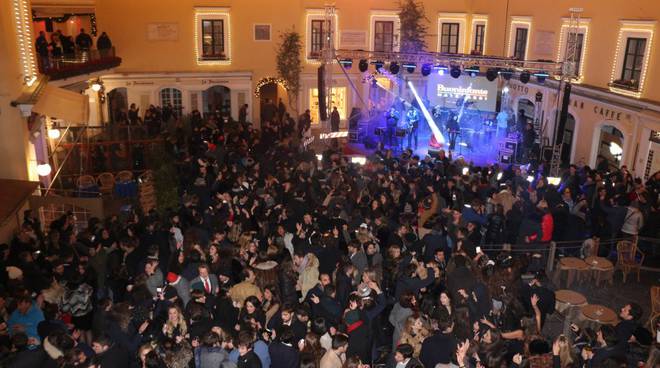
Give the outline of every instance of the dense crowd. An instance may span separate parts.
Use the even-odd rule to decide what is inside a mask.
[[[554,290],[543,271],[549,241],[569,240],[579,243],[594,236],[604,239],[658,235],[659,172],[643,183],[624,168],[613,173],[570,165],[558,186],[548,184],[542,165],[476,167],[442,152],[436,157],[419,158],[407,152],[395,158],[390,151],[377,151],[362,164],[353,163],[332,147],[320,153],[300,149],[300,130],[288,115],[279,115],[256,129],[242,119],[238,123],[226,117],[193,113],[189,127],[178,127],[167,148],[176,160],[180,206],[142,213],[138,208],[105,219],[91,218],[85,229],[79,229],[74,214],[66,214],[43,230],[36,215],[27,211],[23,226],[12,243],[1,247],[0,343],[4,364],[9,367],[331,368],[385,366],[400,368],[471,367],[607,367],[658,363],[657,322],[649,333],[640,320],[644,310],[634,301],[620,307],[618,324],[596,328],[572,325],[570,333],[562,336],[544,329],[555,308]],[[143,121],[177,119],[176,114],[154,108]],[[482,245],[511,243],[494,251]],[[601,247],[604,257],[611,250]]]

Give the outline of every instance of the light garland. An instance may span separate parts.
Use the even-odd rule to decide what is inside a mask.
[[[526,60],[529,52],[529,44],[531,32],[532,24],[531,17],[511,17],[511,26],[509,32],[508,42],[507,46],[508,56],[512,57],[515,50],[513,46],[513,37],[515,37],[515,31],[519,28],[526,28],[528,32],[526,37],[525,54],[525,58]],[[516,25],[522,26],[524,27],[516,27]]]
[[[438,13],[438,33],[437,52],[441,52],[442,40],[442,25],[446,23],[458,23],[459,25],[458,38],[457,53],[461,54],[465,53],[465,40],[466,30],[467,14],[463,13]]]
[[[197,65],[231,65],[231,29],[229,8],[214,8],[196,8],[194,18],[195,55]],[[222,19],[226,23],[224,31],[225,37],[225,52],[226,60],[202,60],[201,56],[203,53],[201,49],[203,47],[200,40],[201,20],[205,19]]]
[[[32,18],[30,12],[28,0],[13,0],[13,9],[16,26],[16,33],[23,73],[23,79],[26,84],[29,82],[33,83],[37,75],[37,70],[32,40],[32,33],[31,26]]]
[[[578,34],[583,34],[583,41],[579,66],[579,75],[574,76],[577,78],[571,82],[575,84],[579,84],[583,82],[584,78],[584,67],[587,56],[588,39],[590,19],[581,19],[578,28]],[[561,28],[556,60],[560,63],[565,53],[566,45],[564,42],[564,38],[568,39],[570,25],[568,24],[568,20],[564,19]]]
[[[306,63],[311,64],[322,64],[322,55],[317,59],[310,59],[311,49],[311,25],[312,20],[325,20],[325,9],[308,9],[306,13],[306,21],[305,44],[305,59]],[[338,16],[336,10],[332,17],[331,23],[331,27],[334,37],[334,48],[337,49],[339,45]],[[325,42],[323,39],[322,41],[324,44]]]
[[[97,29],[96,18],[95,14],[92,13],[90,16],[90,32],[92,36],[96,36],[97,34]]]
[[[645,81],[646,74],[651,57],[651,50],[654,34],[654,25],[631,21],[633,22],[622,22],[622,26],[619,31],[613,65],[610,78],[610,85],[617,79],[616,75],[621,72],[625,58],[623,56],[620,61],[620,55],[625,52],[623,49],[623,41],[627,42],[628,37],[624,37],[624,33],[648,33],[647,43],[644,56],[644,64],[641,71],[638,90],[636,91],[632,91],[616,87],[610,86],[609,90],[612,92],[623,95],[636,98],[641,98]],[[645,26],[647,28],[637,28]]]
[[[260,98],[260,89],[266,85],[273,83],[281,86],[286,90],[288,90],[288,85],[286,81],[284,79],[275,77],[268,77],[260,80],[256,85],[254,93],[255,97]]]
[[[472,24],[471,28],[472,30],[471,39],[469,44],[471,45],[470,50],[470,54],[474,50],[476,46],[475,41],[476,33],[476,29],[477,25],[484,25],[484,30],[482,44],[483,49],[482,50],[482,55],[487,55],[486,48],[486,42],[488,31],[487,33],[488,15],[481,15],[475,14],[472,18]]]

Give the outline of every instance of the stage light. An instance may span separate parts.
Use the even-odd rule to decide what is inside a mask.
[[[384,62],[382,61],[375,61],[371,63],[374,65],[374,66],[377,72],[380,72],[380,69],[383,68],[384,64]]]
[[[48,137],[52,139],[58,139],[60,136],[60,130],[56,128],[50,128],[52,129],[48,129]]]
[[[461,71],[460,67],[455,65],[451,67],[450,74],[453,78],[458,79],[461,75]]]
[[[534,75],[536,78],[538,83],[544,83],[547,77],[549,77],[549,75],[547,72],[542,71],[534,73]]]
[[[486,73],[486,77],[488,81],[492,82],[493,81],[497,78],[498,74],[498,70],[494,68],[489,68]]]
[[[101,90],[102,86],[102,85],[97,82],[96,82],[91,85],[91,89],[95,92],[99,92]]]
[[[353,59],[343,59],[339,61],[339,63],[343,68],[347,70],[351,69],[353,61],[351,60]]]
[[[499,73],[505,80],[510,80],[513,74],[513,72],[511,69],[508,69],[504,70],[500,70]]]
[[[431,74],[433,67],[433,65],[431,64],[425,63],[424,65],[423,63],[421,70],[421,74],[426,77],[427,76]]]
[[[399,73],[400,68],[397,62],[391,62],[389,67],[390,73],[395,75]]]
[[[362,156],[358,156],[356,157],[351,157],[351,163],[362,165],[366,164],[366,157]]]
[[[417,92],[416,89],[411,81],[408,81],[408,85],[424,116],[427,123],[431,129],[432,133],[436,140],[440,144],[445,144],[446,141],[440,130],[435,123],[433,117],[429,112],[424,103]]]
[[[496,178],[498,181],[502,179],[503,175],[503,173],[502,172],[498,172],[497,176],[496,177]]]
[[[408,62],[404,62],[403,65],[404,68],[408,73],[413,74],[416,68],[416,64],[414,63]]]
[[[465,67],[464,72],[465,72],[472,77],[476,77],[479,73],[480,72],[480,68],[477,66],[474,66],[466,68]]]
[[[530,73],[526,71],[522,71],[519,77],[520,81],[524,84],[527,84],[530,80]]]
[[[52,169],[50,165],[46,163],[45,164],[41,164],[37,165],[36,170],[38,175],[41,176],[47,176],[51,173]]]
[[[464,167],[462,170],[462,175],[464,176],[468,175],[470,170],[469,167]]]
[[[447,70],[448,72],[448,67],[444,65],[438,64],[436,65],[435,65],[433,69],[437,71],[438,75],[444,75]]]
[[[368,65],[369,67],[368,61],[364,59],[361,59],[359,63],[359,68],[360,72],[364,73],[365,72],[368,70]]]
[[[527,181],[531,183],[534,181],[534,176],[527,176]]]

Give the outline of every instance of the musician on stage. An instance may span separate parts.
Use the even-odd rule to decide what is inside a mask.
[[[396,134],[397,125],[399,120],[399,113],[395,107],[396,106],[392,106],[385,114],[386,122],[387,125],[386,136],[388,140],[388,144],[390,147],[394,147],[397,141]]]
[[[456,141],[458,134],[460,131],[460,127],[458,123],[458,116],[452,112],[447,122],[446,127],[448,133],[449,139],[449,149],[454,151],[455,147]]]
[[[416,150],[418,146],[418,137],[419,117],[419,113],[417,109],[411,106],[408,110],[406,114],[406,123],[407,123],[406,127],[408,138],[408,143],[407,148],[411,150],[412,141],[414,138],[414,149]]]

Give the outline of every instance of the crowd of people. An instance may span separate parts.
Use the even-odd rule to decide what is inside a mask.
[[[407,152],[395,158],[390,151],[377,151],[363,164],[352,163],[334,146],[318,153],[300,148],[300,135],[308,121],[303,116],[298,130],[290,116],[273,111],[259,130],[244,120],[193,114],[189,135],[182,128],[168,141],[168,150],[176,161],[180,206],[143,212],[138,207],[103,219],[92,218],[81,229],[74,214],[67,214],[43,228],[37,216],[29,211],[13,243],[1,246],[0,341],[3,363],[9,367],[271,368],[460,367],[614,367],[658,364],[657,322],[648,330],[642,325],[643,308],[634,300],[620,307],[618,324],[594,329],[576,323],[566,335],[550,330],[547,322],[556,307],[553,289],[535,252],[544,255],[550,241],[581,241],[594,236],[604,239],[640,236],[658,237],[658,201],[660,172],[644,183],[626,170],[604,172],[570,165],[558,186],[547,184],[542,164],[536,167],[476,167],[442,152],[436,157],[416,157]],[[160,121],[169,109],[151,109]],[[493,248],[484,245],[511,243],[510,247]]]

